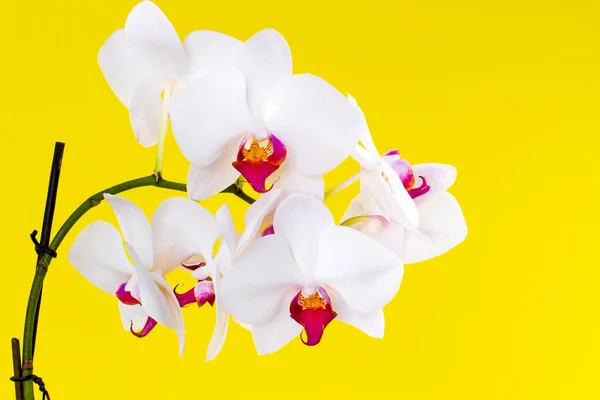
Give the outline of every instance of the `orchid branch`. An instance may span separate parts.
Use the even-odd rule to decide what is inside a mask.
[[[105,193],[116,194],[137,188],[151,186],[178,191],[187,192],[186,184],[169,181],[153,174],[149,176],[135,179],[121,183],[103,190],[89,197],[70,215],[60,228],[48,246],[49,250],[56,251],[70,230],[85,213],[102,202]],[[23,365],[22,376],[27,376],[33,374],[33,359],[38,316],[38,309],[44,281],[52,256],[44,253],[38,260],[27,306],[23,342]],[[233,183],[220,193],[230,193],[251,204],[255,201],[244,192],[237,184]],[[26,400],[34,400],[33,382],[30,380],[23,382],[23,393]]]

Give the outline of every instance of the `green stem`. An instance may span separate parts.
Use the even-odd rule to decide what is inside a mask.
[[[156,175],[130,180],[103,190],[93,195],[83,202],[67,219],[60,228],[50,243],[49,248],[56,251],[70,230],[85,213],[102,202],[105,193],[116,194],[140,187],[150,186],[186,192],[186,184],[168,181]],[[33,347],[37,314],[36,312],[42,290],[44,279],[51,261],[52,257],[46,254],[38,260],[27,306],[23,342],[23,365],[22,376],[33,374]],[[234,183],[220,193],[231,193],[250,204],[255,201],[246,194]],[[23,392],[25,400],[34,400],[34,389],[32,380],[23,382]]]

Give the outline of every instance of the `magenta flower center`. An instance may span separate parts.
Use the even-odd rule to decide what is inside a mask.
[[[238,152],[237,159],[232,164],[248,182],[257,193],[264,193],[271,189],[266,189],[266,179],[274,172],[278,169],[285,160],[287,155],[287,151],[285,146],[276,136],[271,134],[265,139],[259,140],[252,136],[246,139],[241,145]]]
[[[303,326],[306,336],[306,340],[300,336],[303,343],[309,346],[313,346],[319,343],[327,326],[337,315],[332,309],[331,302],[327,292],[319,286],[314,293],[306,296],[301,289],[293,299],[290,304],[290,315],[296,322]]]

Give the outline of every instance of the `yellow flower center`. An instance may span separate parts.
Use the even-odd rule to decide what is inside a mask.
[[[254,138],[250,138],[252,139],[247,140],[242,150],[242,156],[247,160],[253,162],[263,161],[273,154],[273,145],[270,139],[266,139],[259,141]]]
[[[310,310],[325,309],[328,303],[326,299],[320,295],[318,291],[306,297],[301,292],[298,297],[298,303],[304,310],[308,309]]]

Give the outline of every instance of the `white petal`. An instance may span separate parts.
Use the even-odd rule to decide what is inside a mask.
[[[351,308],[362,313],[370,313],[376,311],[392,300],[399,288],[403,273],[403,267],[399,258],[391,251],[373,239],[361,233],[349,228],[336,226],[329,229],[319,238],[319,259],[315,272],[318,282],[325,284],[338,292]]]
[[[142,269],[136,269],[136,273],[140,289],[140,297],[142,306],[147,313],[151,317],[160,324],[175,330],[177,334],[179,343],[179,350],[180,356],[183,352],[185,338],[182,313],[178,302],[172,290],[163,277],[156,273],[145,271]]]
[[[361,133],[361,116],[359,111],[339,92],[324,80],[313,75],[307,74],[293,75],[283,91],[281,106],[267,123],[268,129],[281,139],[286,146],[288,151],[286,162],[290,162],[293,167],[306,174],[313,175],[324,174],[337,166],[348,157],[357,144]]]
[[[260,197],[249,207],[244,217],[245,229],[238,241],[236,250],[236,254],[240,254],[254,241],[260,237],[261,229],[263,222],[267,216],[273,214],[277,206],[283,198],[281,189],[273,189]]]
[[[406,232],[406,236],[404,244],[405,257],[404,263],[413,263],[423,261],[440,255],[448,251],[462,242],[465,238],[467,234],[467,227],[460,206],[453,196],[449,193],[442,193],[432,197],[429,201],[418,204],[420,219],[419,231],[429,239],[426,239],[414,232]]]
[[[225,342],[228,329],[229,321],[229,315],[217,297],[215,304],[216,312],[216,318],[215,327],[212,334],[207,351],[206,361],[214,360],[219,353],[223,346]]]
[[[272,29],[266,29],[259,32],[246,41],[242,47],[237,57],[236,66],[244,75],[247,83],[248,103],[254,116],[262,122],[266,121],[275,111],[279,106],[281,100],[283,86],[292,74],[292,64],[291,53],[286,41],[278,32]]]
[[[216,220],[217,220],[223,242],[226,244],[231,255],[235,251],[236,245],[236,234],[235,230],[234,223],[230,210],[227,204],[223,204],[219,209],[216,214]]]
[[[127,199],[117,196],[105,193],[104,198],[109,203],[115,214],[119,223],[124,240],[131,245],[140,258],[144,265],[149,269],[153,266],[153,248],[151,230],[147,219],[143,211],[136,205]]]
[[[267,182],[267,187],[273,186],[286,192],[293,193],[305,193],[310,194],[322,200],[324,197],[324,178],[320,175],[306,175],[293,168],[290,163],[284,162],[282,166],[268,177]]]
[[[130,122],[137,140],[142,146],[147,147],[155,145],[158,139],[161,122],[163,103],[161,96],[163,88],[163,82],[150,80],[142,82],[135,91],[130,106]]]
[[[341,223],[350,218],[359,216],[380,215],[384,216],[385,212],[374,202],[371,196],[365,191],[361,191],[350,203],[347,209],[341,219]]]
[[[385,163],[380,163],[376,171],[371,171],[363,173],[361,180],[361,191],[364,189],[384,212],[384,216],[397,222],[409,229],[415,229],[419,222],[419,217],[415,203],[405,189],[396,173]]]
[[[202,167],[191,164],[188,172],[187,183],[188,194],[191,199],[198,200],[203,200],[212,196],[220,192],[236,181],[240,174],[231,164],[236,158],[238,148],[235,144],[227,146],[225,150],[215,162],[207,166]]]
[[[362,123],[360,129],[361,129],[360,140],[367,150],[376,154],[380,154],[376,147],[374,143],[369,129],[366,120],[364,113],[358,104],[354,97],[347,93],[347,97],[351,104],[355,106],[359,110],[362,117]]]
[[[133,305],[128,305],[124,304],[119,301],[118,304],[122,322],[124,329],[129,331],[132,327],[136,331],[141,330],[144,326],[147,320],[148,316],[147,314],[139,304]]]
[[[100,49],[98,56],[98,62],[107,82],[120,101],[128,108],[130,105],[136,89],[140,83],[150,78],[156,78],[161,76],[162,72],[159,67],[152,63],[152,56],[142,49],[133,45],[128,39],[125,30],[121,29],[114,32],[107,40]]]
[[[175,73],[183,73],[186,66],[185,54],[176,33],[170,23],[156,5],[148,1],[143,1],[134,7],[130,13],[126,22],[125,29],[120,29],[114,32],[102,46],[98,55],[98,63],[108,83],[119,99],[129,109],[135,91],[141,83],[151,78],[161,81],[165,86]]]
[[[367,234],[386,246],[405,262],[405,239],[407,235],[411,235],[423,241],[423,236],[416,231],[411,232],[407,230],[401,225],[393,221],[392,221],[386,226],[380,226],[373,231],[373,223],[370,232],[366,232],[365,230],[361,230],[362,232]]]
[[[171,123],[174,136],[182,152],[187,159],[197,166],[207,166],[213,163],[219,157],[234,138],[239,138],[240,143],[244,136],[254,128],[255,124],[248,109],[246,99],[246,84],[243,77],[239,72],[232,69],[222,69],[197,80],[190,84],[187,89],[173,95],[170,110]]]
[[[155,268],[165,274],[178,267],[182,261],[186,261],[194,255],[199,254],[206,260],[212,259],[213,247],[220,234],[219,226],[212,214],[194,201],[181,197],[174,197],[166,200],[159,205],[152,218],[152,232],[155,254]]]
[[[246,227],[257,223],[255,221],[259,220],[258,224],[260,224],[260,220],[269,212],[274,212],[274,207],[277,200],[281,200],[282,190],[278,189],[273,189],[260,197],[251,205],[248,208],[244,217],[244,223]]]
[[[415,199],[416,203],[422,202],[426,199],[431,198],[433,195],[444,192],[452,186],[456,179],[457,173],[456,168],[451,165],[445,164],[429,163],[425,164],[418,164],[411,166],[416,180],[415,186],[419,187],[420,181],[417,177],[424,176],[431,189],[424,195],[420,196]]]
[[[220,259],[220,263],[217,267],[217,271],[213,277],[213,286],[216,300],[215,304],[216,316],[215,327],[212,334],[207,351],[206,362],[215,359],[224,345],[228,329],[229,321],[229,314],[223,305],[221,298],[221,274],[222,260]],[[227,252],[222,254],[230,255],[230,253],[226,241],[222,247],[222,249]],[[231,261],[230,256],[228,261]]]
[[[269,354],[277,351],[302,333],[303,327],[291,318],[289,309],[291,301],[295,295],[297,291],[292,291],[285,295],[276,314],[271,320],[266,323],[252,326],[252,333],[255,345],[259,355]]]
[[[193,81],[209,73],[225,67],[233,66],[237,55],[243,44],[240,40],[234,38],[219,32],[205,30],[201,30],[190,33],[184,40],[184,49],[187,55],[189,68],[188,73],[188,80]]]
[[[240,256],[231,270],[223,278],[221,286],[221,296],[225,307],[235,319],[250,324],[260,324],[265,323],[275,316],[286,293],[295,288],[303,282],[303,278],[293,260],[289,247],[284,239],[277,235],[270,235],[259,239],[246,249]]]
[[[295,260],[299,267],[307,277],[311,277],[317,264],[319,244],[322,234],[329,228],[334,226],[334,220],[329,210],[320,200],[305,194],[293,194],[283,200],[275,212],[273,225],[275,234],[284,237],[288,242]]]
[[[133,269],[128,259],[124,249],[121,236],[118,230],[108,223],[103,221],[95,221],[84,228],[76,238],[69,250],[68,255],[69,262],[92,284],[111,295],[115,295],[119,286],[127,281],[133,273]]]
[[[374,151],[366,149],[359,145],[356,145],[352,152],[351,156],[363,167],[368,170],[374,170],[378,168],[382,160],[379,154]]]
[[[336,298],[333,294],[331,297],[333,310],[337,313],[336,319],[345,323],[353,326],[370,336],[376,338],[383,338],[384,334],[385,326],[384,314],[382,309],[377,310],[370,313],[362,313],[352,309],[348,306],[346,302],[341,299]]]
[[[187,61],[186,56],[177,33],[171,23],[161,10],[155,4],[150,1],[142,1],[135,6],[130,13],[125,23],[125,31],[128,39],[136,46],[138,46],[153,56],[152,62],[160,67],[167,78],[175,75],[184,73],[187,67]]]

